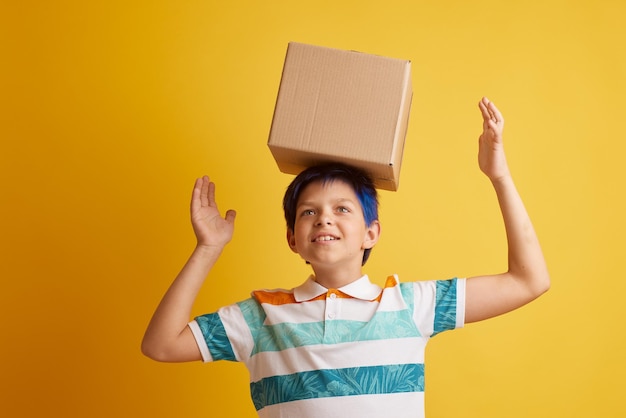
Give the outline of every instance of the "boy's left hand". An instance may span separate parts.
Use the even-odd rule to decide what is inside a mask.
[[[489,177],[496,192],[504,223],[507,239],[508,270],[502,273],[476,276],[468,279],[466,285],[465,323],[475,322],[496,316],[518,308],[533,300],[550,288],[550,278],[539,242],[527,212],[511,177],[504,153],[502,135],[504,121],[500,112],[488,99],[484,98],[478,103],[483,119],[483,130],[479,142],[479,168]]]
[[[509,175],[509,171],[505,156],[503,145],[503,136],[504,120],[501,113],[494,104],[485,97],[478,103],[483,117],[483,131],[479,138],[479,152],[478,159],[480,169],[493,181]]]

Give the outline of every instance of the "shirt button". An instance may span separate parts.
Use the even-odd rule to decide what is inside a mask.
[[[332,312],[327,315],[329,319],[331,319],[335,318],[335,313]]]
[[[335,293],[331,293],[329,297],[331,298],[329,299],[336,299],[336,297],[337,297]]]

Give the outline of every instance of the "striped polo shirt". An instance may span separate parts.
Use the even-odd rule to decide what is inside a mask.
[[[400,283],[397,276],[390,276],[382,289],[364,276],[358,280],[338,289],[326,289],[311,277],[300,286],[291,290],[262,290],[253,292],[250,299],[222,308],[213,313],[196,317],[189,325],[195,337],[205,362],[220,360],[240,361],[246,364],[250,374],[250,390],[253,403],[260,417],[360,417],[424,417],[424,350],[429,338],[443,331],[462,327],[464,322],[465,279]]]

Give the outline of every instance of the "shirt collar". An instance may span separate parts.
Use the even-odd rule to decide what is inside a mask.
[[[367,275],[363,275],[362,277],[338,289],[336,289],[354,298],[369,301],[376,299],[380,294],[382,290],[378,285],[371,283]],[[310,300],[326,293],[329,289],[316,282],[312,274],[303,284],[294,289],[294,296],[297,302],[302,302]]]

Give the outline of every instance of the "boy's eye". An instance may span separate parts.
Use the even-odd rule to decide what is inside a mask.
[[[310,216],[315,214],[315,211],[312,209],[307,209],[302,212],[303,217],[304,216]]]
[[[337,210],[338,212],[343,213],[348,213],[350,212],[348,208],[346,207],[339,207]]]

